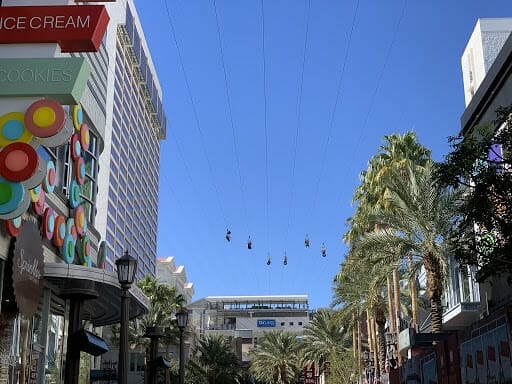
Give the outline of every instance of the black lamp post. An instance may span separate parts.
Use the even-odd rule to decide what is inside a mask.
[[[118,280],[121,286],[122,291],[121,300],[120,338],[118,372],[118,384],[127,384],[128,358],[128,331],[129,309],[129,296],[128,292],[134,280],[137,269],[137,260],[129,255],[127,250],[124,255],[116,261]]]
[[[188,322],[188,313],[185,309],[181,308],[176,314],[177,323],[180,333],[180,343],[179,366],[179,384],[184,384],[184,351],[183,334]]]

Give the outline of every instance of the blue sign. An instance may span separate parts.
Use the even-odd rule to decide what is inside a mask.
[[[277,321],[268,319],[265,319],[261,320],[257,320],[257,327],[274,327],[276,326],[276,322]]]

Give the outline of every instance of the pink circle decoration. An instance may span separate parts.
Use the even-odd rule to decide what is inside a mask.
[[[54,235],[56,221],[54,212],[52,208],[49,207],[45,209],[43,216],[42,224],[43,228],[43,233],[44,237],[48,240],[52,239]]]
[[[7,145],[0,153],[0,175],[8,180],[18,182],[27,180],[36,172],[38,165],[38,155],[35,149],[27,143],[17,142]]]
[[[50,99],[42,99],[31,104],[25,113],[24,119],[25,125],[30,132],[36,137],[47,138],[55,135],[60,131],[61,131],[65,124],[65,113],[63,107],[55,101]]]
[[[42,215],[44,211],[45,207],[45,194],[44,190],[41,190],[39,199],[35,202],[32,203],[32,209],[36,215]]]

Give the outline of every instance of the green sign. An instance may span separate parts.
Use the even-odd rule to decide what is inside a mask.
[[[85,88],[90,72],[90,65],[84,58],[66,57],[60,58],[38,58],[16,59],[0,59],[0,97],[46,97],[51,98],[65,105],[73,105],[79,103]]]

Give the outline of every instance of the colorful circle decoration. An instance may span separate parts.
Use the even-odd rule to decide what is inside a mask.
[[[72,117],[74,128],[78,131],[80,131],[83,123],[83,112],[81,106],[82,105],[74,105],[72,108]]]
[[[38,166],[38,155],[35,149],[28,144],[20,142],[8,144],[0,153],[0,175],[11,181],[24,181],[29,179],[35,172]]]
[[[81,203],[81,189],[80,187],[75,180],[70,181],[69,194],[69,204],[72,209],[77,208]]]
[[[90,143],[90,134],[88,126],[86,124],[82,124],[82,126],[80,130],[80,143],[84,151],[88,151]]]
[[[54,245],[58,247],[62,247],[64,243],[64,239],[66,236],[66,222],[64,217],[59,215],[60,216],[56,216],[55,221],[54,227],[53,241]]]
[[[54,162],[50,160],[47,164],[46,169],[46,174],[42,184],[44,189],[47,193],[53,193],[56,183],[56,171]]]
[[[22,220],[20,215],[19,217],[15,218],[5,221],[6,225],[6,229],[8,233],[11,237],[17,237],[18,235],[21,231],[22,225]]]
[[[45,192],[42,190],[41,190],[39,199],[35,202],[32,203],[32,209],[36,215],[42,215],[44,211],[45,207]]]
[[[76,240],[78,235],[77,236],[77,231],[74,218],[68,218],[66,222],[66,235],[67,235],[71,236],[74,240]]]
[[[73,134],[71,138],[71,143],[70,147],[71,153],[73,160],[77,160],[76,159],[81,157],[82,148],[81,146],[80,139],[80,135],[78,134]]]
[[[39,144],[48,147],[57,147],[62,145],[66,143],[74,132],[73,126],[70,124],[65,124],[62,130],[53,136],[45,138],[38,138],[37,141]]]
[[[11,112],[0,116],[0,147],[4,147],[12,143],[17,142],[29,143],[32,139],[33,136],[31,132],[26,129],[24,121],[24,114],[20,112]]]
[[[90,244],[88,236],[85,236],[84,238],[80,240],[80,260],[83,266],[91,267],[92,265],[92,261],[90,255],[91,251],[90,248]]]
[[[46,138],[54,136],[60,131],[61,131],[65,124],[65,113],[62,105],[51,99],[42,99],[31,104],[25,113],[24,119],[25,125],[30,132],[37,137]]]
[[[82,204],[75,209],[74,216],[74,222],[76,229],[76,231],[80,237],[84,237],[87,231],[87,221],[84,208]]]
[[[15,211],[16,209],[24,199],[25,191],[21,183],[17,182],[12,182],[1,177],[0,178],[0,214],[6,214]]]
[[[75,172],[75,176],[76,180],[79,185],[83,185],[85,180],[85,171],[86,173],[85,163],[83,158],[80,157],[75,160],[75,169],[74,167]]]
[[[30,205],[31,200],[30,199],[30,194],[25,191],[24,191],[22,200],[14,210],[10,212],[2,214],[0,214],[0,219],[2,220],[6,220],[15,218],[21,216],[23,213],[27,211]]]
[[[39,185],[34,188],[29,190],[30,195],[31,199],[31,202],[36,202],[39,200],[41,193],[41,185]]]
[[[66,235],[62,249],[64,260],[67,264],[69,264],[73,263],[74,259],[75,247],[76,246],[75,239],[70,235]]]
[[[38,155],[38,164],[34,174],[28,179],[23,181],[22,182],[25,188],[30,189],[32,189],[36,187],[41,184],[45,176],[46,170],[46,163],[42,157]]]
[[[45,209],[43,216],[42,225],[43,233],[44,237],[48,240],[50,240],[53,238],[55,229],[55,217],[54,212],[52,208],[49,207]]]

